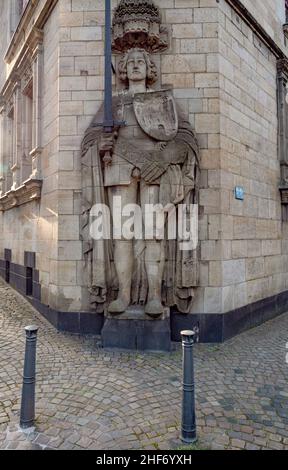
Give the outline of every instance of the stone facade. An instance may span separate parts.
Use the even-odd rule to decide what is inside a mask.
[[[163,24],[168,28],[170,48],[154,57],[161,70],[158,87],[173,87],[175,97],[185,111],[196,134],[200,146],[201,174],[199,233],[201,250],[200,283],[193,306],[194,317],[227,314],[259,301],[273,297],[275,303],[277,294],[288,292],[288,226],[282,213],[279,186],[281,178],[278,149],[277,62],[287,57],[288,50],[283,31],[285,20],[285,0],[256,0],[154,0],[161,12]],[[81,193],[81,172],[80,149],[84,133],[103,101],[104,77],[104,0],[39,0],[28,3],[12,44],[5,18],[10,18],[12,1],[4,0],[1,30],[0,55],[6,59],[6,67],[0,67],[0,84],[3,122],[18,81],[20,93],[24,70],[21,58],[28,47],[27,61],[31,63],[33,79],[33,145],[30,149],[30,172],[23,177],[23,124],[18,124],[18,159],[13,174],[12,155],[7,155],[7,130],[2,123],[1,148],[3,187],[1,200],[13,185],[16,191],[27,178],[42,182],[41,198],[1,212],[0,218],[0,259],[5,260],[4,249],[12,250],[12,264],[24,266],[24,252],[36,253],[35,269],[39,272],[41,295],[38,302],[56,312],[89,312],[89,307],[80,236]],[[236,200],[234,191],[236,186],[244,187],[244,200]],[[23,105],[16,101],[13,108],[15,120],[16,107]]]

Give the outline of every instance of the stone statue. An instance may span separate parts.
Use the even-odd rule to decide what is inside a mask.
[[[177,108],[171,90],[154,91],[151,87],[158,79],[158,72],[149,52],[143,48],[131,47],[121,58],[117,71],[119,79],[125,84],[126,88],[113,98],[113,112],[115,121],[125,121],[126,125],[109,134],[104,134],[99,125],[103,120],[103,107],[98,112],[86,132],[82,145],[82,184],[83,208],[81,229],[84,246],[85,268],[91,299],[91,307],[98,312],[107,312],[111,315],[121,315],[132,305],[142,305],[148,317],[159,318],[163,313],[165,307],[177,306],[180,312],[189,313],[194,295],[194,288],[198,286],[198,250],[180,251],[178,240],[160,240],[155,236],[151,239],[133,240],[121,239],[113,240],[92,240],[89,233],[91,219],[90,212],[94,204],[99,203],[108,204],[112,213],[114,197],[121,198],[122,207],[128,204],[137,204],[143,208],[147,204],[177,205],[181,204],[196,204],[198,195],[197,187],[199,171],[198,148],[195,136],[189,123]],[[123,224],[128,218],[122,217]]]

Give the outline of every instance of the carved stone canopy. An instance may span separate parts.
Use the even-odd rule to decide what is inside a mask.
[[[113,35],[112,46],[113,52],[125,52],[134,47],[139,47],[145,49],[149,52],[154,53],[167,49],[168,45],[168,32],[161,24],[161,18],[159,10],[154,4],[152,0],[121,0],[115,11],[113,22]]]

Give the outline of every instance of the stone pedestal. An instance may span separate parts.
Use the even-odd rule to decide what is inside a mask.
[[[104,326],[102,332],[102,344],[104,348],[107,348],[144,351],[162,351],[167,352],[171,350],[170,309],[166,309],[164,314],[156,320],[145,314],[143,306],[130,306],[124,314],[118,316],[107,314]]]

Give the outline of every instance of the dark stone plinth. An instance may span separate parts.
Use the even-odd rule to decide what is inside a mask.
[[[143,307],[131,307],[124,314],[117,316],[107,315],[105,323],[102,332],[102,344],[104,348],[112,349],[147,351],[161,351],[166,352],[171,351],[171,333],[169,309],[165,311],[164,315],[158,319],[153,319],[145,314]]]
[[[24,266],[29,268],[33,268],[34,269],[36,265],[36,253],[34,252],[29,252],[25,251],[24,254]]]
[[[7,261],[11,262],[12,260],[12,250],[10,249],[4,249],[4,257],[5,261]]]

